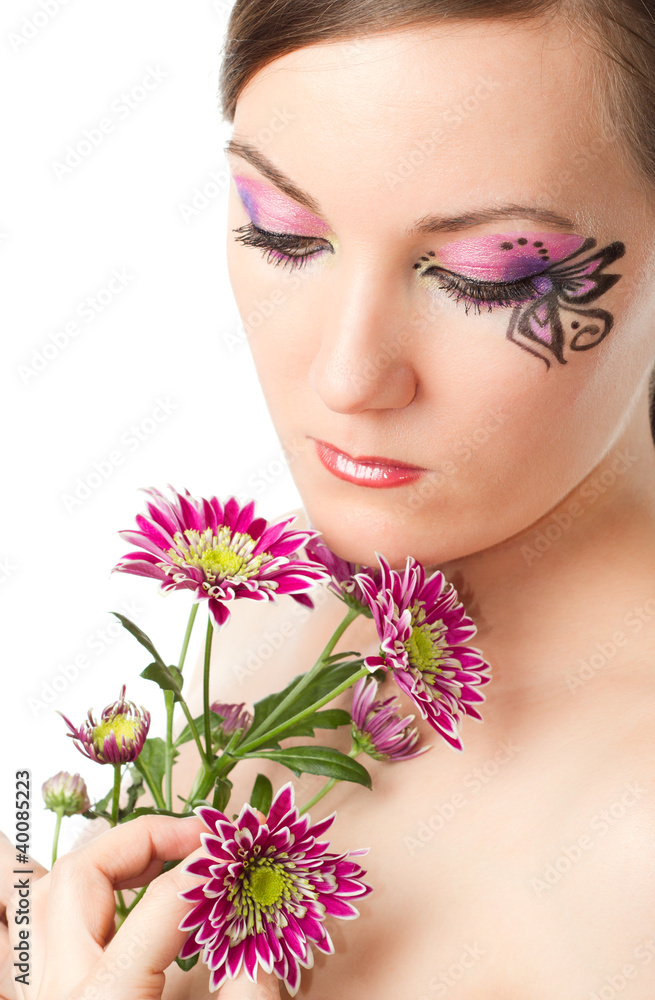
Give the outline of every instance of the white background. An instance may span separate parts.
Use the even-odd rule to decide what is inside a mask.
[[[229,4],[221,0],[67,0],[4,0],[0,17],[0,143],[0,309],[4,360],[1,377],[3,473],[0,531],[0,602],[4,654],[2,658],[0,827],[14,840],[13,789],[16,769],[32,771],[32,854],[49,868],[54,815],[42,808],[41,782],[59,770],[83,773],[93,799],[108,790],[114,771],[85,759],[74,747],[58,709],[78,724],[116,699],[124,682],[129,698],[152,709],[151,735],[164,735],[165,715],[159,690],[139,676],[149,657],[109,613],[122,610],[152,636],[170,663],[177,659],[190,604],[190,594],[161,595],[154,581],[109,571],[131,546],[117,537],[145,507],[140,487],[185,487],[195,494],[256,499],[256,513],[274,519],[301,505],[262,397],[229,284],[226,263],[228,174],[222,150],[230,131],[218,108],[218,75]],[[67,819],[62,826],[60,853],[68,849],[86,821]],[[197,628],[187,662],[190,670],[198,655],[204,628]]]

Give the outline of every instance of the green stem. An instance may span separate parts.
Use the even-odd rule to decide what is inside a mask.
[[[62,818],[64,814],[61,808],[56,811],[57,819],[54,834],[52,856],[52,866],[54,866],[57,856],[58,842]]]
[[[284,712],[289,705],[293,703],[322,667],[325,661],[330,655],[337,642],[350,623],[361,613],[350,606],[347,613],[324,648],[313,667],[305,674],[301,678],[288,695],[255,730],[251,730],[248,734],[250,742],[261,734],[263,729],[267,729],[267,737],[271,735],[268,729],[271,723]]]
[[[114,781],[112,805],[111,824],[113,828],[118,824],[118,818],[121,776],[121,764],[117,763],[113,765],[114,769]],[[126,911],[126,906],[122,891],[117,889],[115,891],[118,898],[119,906],[119,925],[125,917]]]
[[[317,802],[325,796],[340,779],[334,778],[330,778],[323,786],[299,811],[299,815],[303,815],[305,813]],[[349,752],[348,756],[354,758],[358,756],[361,752],[357,747],[353,746]]]
[[[141,888],[135,897],[130,903],[127,907],[126,917],[132,911],[144,894],[147,888],[147,885]]]
[[[206,766],[206,767],[211,768],[212,764],[212,758],[207,756],[205,749],[202,745],[199,733],[185,700],[181,697],[180,704],[185,715],[202,760]]]
[[[207,761],[211,766],[212,756],[210,716],[209,693],[210,669],[211,653],[214,625],[210,614],[208,617],[205,647],[204,672],[203,681],[203,697],[204,719],[206,752],[205,755]]]
[[[116,827],[118,820],[119,801],[121,778],[121,763],[117,763],[113,765],[114,769],[114,781],[111,818],[111,825]]]
[[[167,808],[166,804],[156,784],[153,780],[149,770],[142,759],[138,757],[137,768],[143,776],[145,781],[158,808],[166,810]]]
[[[165,749],[165,788],[166,808],[172,811],[172,775],[173,753],[173,739],[172,741],[173,727],[174,701],[175,695],[173,691],[165,690],[164,694],[167,718]]]
[[[172,779],[173,757],[173,725],[175,697],[173,691],[164,691],[167,719],[165,754],[165,792],[166,808],[172,811]],[[182,672],[192,632],[199,606],[198,602],[194,603],[190,612],[177,668]]]
[[[258,738],[250,740],[234,752],[235,756],[244,756],[262,744],[282,733],[286,729],[301,721],[307,716],[317,710],[354,684],[357,680],[370,674],[369,668],[364,667],[316,702],[288,720]],[[275,714],[271,712],[271,717]]]
[[[194,603],[191,610],[188,621],[182,648],[178,665],[178,669],[182,672],[186,656],[191,634],[199,606],[199,603]]]

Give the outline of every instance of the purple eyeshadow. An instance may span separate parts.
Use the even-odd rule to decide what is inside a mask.
[[[555,233],[514,232],[507,234],[494,234],[451,242],[440,248],[433,262],[464,277],[495,282],[518,280],[535,274],[575,253],[585,241],[585,237]]]
[[[260,228],[274,232],[288,232],[296,235],[321,236],[330,231],[326,223],[271,185],[255,179],[235,174],[233,179],[243,205],[252,222]]]

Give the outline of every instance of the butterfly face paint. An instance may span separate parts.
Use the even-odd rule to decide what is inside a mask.
[[[495,234],[445,244],[438,253],[430,251],[413,266],[423,275],[437,278],[441,288],[458,299],[464,299],[466,307],[486,303],[489,308],[514,306],[507,332],[507,338],[546,363],[548,369],[551,355],[564,365],[564,348],[579,352],[594,347],[607,335],[613,324],[613,316],[605,310],[576,308],[598,298],[618,281],[621,275],[601,273],[603,269],[625,253],[624,243],[615,242],[594,253],[589,253],[596,245],[596,240],[573,235],[516,232],[506,235]]]

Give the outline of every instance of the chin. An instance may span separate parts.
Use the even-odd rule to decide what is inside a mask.
[[[384,556],[391,569],[403,571],[409,554],[426,565],[436,565],[434,546],[430,552],[425,551],[425,538],[417,525],[400,525],[380,512],[371,513],[364,516],[358,515],[354,509],[349,510],[328,508],[320,504],[314,505],[305,505],[310,527],[321,532],[320,540],[338,556],[344,560],[377,569],[379,565],[375,552]]]

